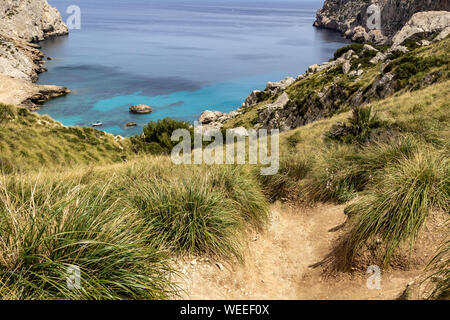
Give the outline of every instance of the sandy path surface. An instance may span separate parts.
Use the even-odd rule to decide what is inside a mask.
[[[395,299],[403,292],[409,282],[418,276],[418,272],[390,272],[382,275],[381,290],[368,290],[366,283],[370,275],[360,274],[356,276],[345,274],[324,278],[320,268],[312,268],[311,266],[323,260],[330,252],[339,236],[339,228],[346,220],[343,206],[323,205],[310,209],[290,209],[289,207],[277,204],[272,206],[272,222],[266,234],[251,237],[244,264],[225,265],[203,258],[182,262],[180,268],[183,274],[179,281],[183,291],[181,299],[233,299],[242,300],[253,299],[257,300],[266,299]]]

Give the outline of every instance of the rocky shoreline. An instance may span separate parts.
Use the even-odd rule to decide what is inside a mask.
[[[446,11],[416,12],[411,18],[392,38],[390,47],[382,46],[377,49],[366,43],[358,54],[349,49],[330,61],[310,66],[303,74],[299,75],[296,79],[289,77],[279,82],[268,82],[264,91],[255,90],[247,98],[240,108],[227,114],[208,110],[202,113],[198,120],[203,126],[203,130],[222,129],[228,121],[232,120],[246,113],[253,108],[257,108],[257,117],[252,125],[256,129],[278,129],[282,131],[287,131],[323,118],[328,114],[335,112],[336,101],[351,107],[357,107],[375,98],[384,98],[392,94],[398,89],[393,74],[384,70],[390,64],[392,56],[408,54],[409,50],[404,44],[407,40],[414,42],[416,46],[427,46],[434,42],[444,40],[450,33],[450,12]],[[357,61],[363,61],[370,66],[380,65],[379,75],[375,79],[371,87],[362,91],[358,91],[348,94],[348,88],[342,87],[336,83],[322,88],[313,96],[305,97],[301,105],[290,99],[288,92],[290,86],[301,81],[309,81],[310,77],[318,73],[325,72],[319,78],[339,68],[342,74],[356,82],[360,80],[366,72],[363,65]],[[434,81],[430,77],[427,81]],[[433,39],[431,41],[423,38]]]
[[[391,0],[326,0],[322,9],[318,10],[316,20],[313,25],[320,28],[325,28],[335,30],[341,32],[345,37],[357,42],[371,42],[377,44],[389,44],[392,38],[411,18],[416,13],[430,11],[450,11],[450,2],[447,0],[434,0],[430,1],[422,0],[405,0],[400,2]],[[381,30],[371,30],[367,29],[368,7],[373,4],[377,5],[381,11]]]
[[[33,110],[38,109],[40,104],[54,97],[64,95],[70,92],[67,88],[58,86],[39,85],[35,84],[40,74],[47,71],[44,65],[44,56],[40,50],[39,42],[53,37],[67,35],[68,29],[56,8],[51,7],[46,0],[2,0],[0,4],[0,103],[13,104],[23,106]]]

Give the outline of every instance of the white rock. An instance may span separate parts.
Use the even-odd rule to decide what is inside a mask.
[[[341,56],[343,58],[346,60],[348,60],[352,59],[352,58],[355,54],[356,53],[352,50],[350,50],[348,51]]]
[[[350,72],[351,66],[350,61],[349,63],[348,61],[344,63],[342,67],[343,72],[344,74],[348,74]]]
[[[213,111],[207,110],[203,112],[199,118],[198,121],[203,124],[208,124],[215,121],[222,116],[223,116],[223,113],[218,111]]]
[[[409,52],[409,50],[406,46],[398,45],[393,45],[392,47],[388,49],[387,54],[390,54],[398,52],[405,53]]]
[[[446,27],[434,40],[433,38],[433,42],[441,41],[442,40],[446,38],[450,33],[450,26]]]
[[[406,40],[410,38],[415,35],[420,34],[418,35],[440,32],[450,26],[450,12],[446,11],[428,11],[424,12],[419,12],[413,15],[411,18],[400,31],[398,31],[392,40],[394,45],[400,45]]]
[[[379,52],[379,50],[378,50],[372,46],[367,44],[366,43],[363,47],[363,52],[369,52],[367,51],[371,52],[369,51],[374,52]]]
[[[370,60],[370,63],[374,64],[378,64],[378,63],[383,61],[386,60],[387,56],[381,52],[378,52],[376,56]]]

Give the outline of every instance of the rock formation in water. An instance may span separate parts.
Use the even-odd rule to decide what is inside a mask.
[[[152,112],[153,111],[151,107],[147,105],[141,104],[139,105],[135,105],[130,107],[129,110],[131,113],[140,114],[147,114]]]
[[[348,38],[358,42],[373,42],[379,44],[389,42],[393,35],[405,25],[415,13],[426,11],[450,11],[450,1],[446,0],[326,0],[322,9],[317,12],[317,18],[314,24],[317,27],[327,28],[339,31]],[[380,8],[380,15],[381,29],[377,30],[370,30],[367,26],[368,17],[374,15],[366,9],[373,4]]]
[[[3,88],[7,87],[14,91],[13,84],[17,85],[23,81],[36,82],[39,74],[46,71],[38,42],[49,38],[68,34],[68,28],[64,23],[57,9],[50,6],[46,0],[0,0],[0,74],[4,75],[1,79]],[[0,95],[0,102],[19,104],[29,106],[36,106],[35,102],[41,102],[53,96],[57,96],[69,92],[66,88],[54,86],[49,87],[29,84],[24,86],[28,89],[16,88],[16,92],[11,92],[7,95]],[[7,80],[12,83],[6,84]]]

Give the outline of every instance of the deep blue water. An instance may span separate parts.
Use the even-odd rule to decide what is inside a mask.
[[[103,131],[126,136],[142,133],[142,126],[149,121],[166,117],[193,122],[206,109],[227,112],[238,108],[253,89],[264,89],[267,81],[278,81],[288,76],[296,77],[312,64],[327,61],[335,50],[347,42],[339,34],[325,30],[318,30],[312,27],[316,11],[323,3],[319,0],[280,0],[267,2],[259,0],[163,0],[48,0],[51,5],[58,7],[65,21],[69,15],[65,12],[70,5],[75,4],[81,8],[81,30],[72,30],[69,36],[43,42],[43,52],[54,59],[45,63],[49,71],[41,75],[39,83],[63,85],[73,90],[72,94],[46,102],[39,112],[51,116],[66,125],[88,126],[99,119],[104,123]],[[150,104],[155,111],[149,115],[133,115],[127,111],[132,104]],[[127,121],[135,121],[140,126],[133,128],[124,128]]]

